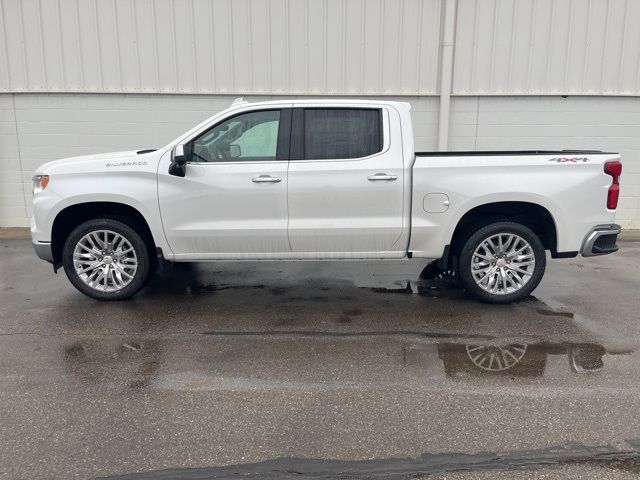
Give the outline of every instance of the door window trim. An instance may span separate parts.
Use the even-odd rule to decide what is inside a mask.
[[[293,106],[291,121],[292,125],[290,139],[289,162],[336,162],[359,161],[364,160],[384,154],[388,151],[390,146],[389,115],[387,108],[374,105],[370,107],[334,106]],[[379,118],[380,124],[380,133],[382,137],[382,143],[381,150],[363,157],[359,157],[335,159],[308,159],[304,158],[304,110],[376,110],[380,112]]]
[[[186,164],[193,165],[223,165],[246,164],[286,162],[288,162],[290,153],[292,122],[292,108],[288,107],[280,107],[268,108],[244,110],[223,118],[214,124],[196,134],[185,143],[185,152],[187,158],[191,158],[193,144],[196,140],[221,124],[239,116],[251,113],[275,111],[279,111],[280,115],[276,148],[276,159],[258,159],[261,157],[256,157],[256,159],[221,161],[196,161],[188,160]]]

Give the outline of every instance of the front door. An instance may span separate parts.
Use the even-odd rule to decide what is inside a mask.
[[[292,140],[289,167],[288,201],[289,205],[289,240],[293,252],[305,252],[304,257],[339,258],[385,256],[383,252],[392,256],[406,246],[396,245],[403,232],[403,161],[401,140],[399,136],[390,141],[389,111],[384,108],[306,108],[294,108]]]
[[[287,166],[291,109],[272,109],[244,112],[224,120],[184,145],[188,161],[184,178],[168,174],[168,164],[162,163],[159,173],[159,201],[165,235],[177,259],[262,258],[290,252],[287,236]]]

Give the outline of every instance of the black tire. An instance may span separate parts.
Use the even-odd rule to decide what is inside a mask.
[[[459,253],[458,262],[458,277],[463,287],[474,297],[486,303],[506,304],[520,300],[528,296],[538,285],[543,277],[546,266],[546,260],[545,249],[539,237],[529,228],[521,224],[512,222],[503,221],[487,225],[471,233],[464,243]],[[491,293],[477,285],[472,273],[472,260],[475,249],[487,238],[501,233],[518,235],[530,245],[534,255],[535,263],[533,267],[533,272],[528,280],[520,289],[510,293]]]
[[[62,255],[63,267],[68,278],[75,288],[91,298],[108,301],[123,300],[131,297],[144,287],[154,270],[154,259],[151,255],[148,248],[140,234],[132,227],[121,221],[109,218],[100,218],[84,222],[73,230],[64,243]],[[123,288],[113,291],[101,291],[90,286],[81,279],[74,266],[73,256],[76,245],[86,234],[98,230],[106,230],[117,233],[126,239],[134,249],[137,263],[137,268],[131,280]]]

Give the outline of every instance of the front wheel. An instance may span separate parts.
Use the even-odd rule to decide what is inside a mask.
[[[538,236],[526,226],[511,222],[497,222],[483,227],[470,235],[459,252],[458,275],[464,288],[476,298],[489,303],[509,303],[523,299],[535,289],[541,280],[546,266],[545,249]]]
[[[103,218],[88,221],[80,225],[71,232],[63,247],[63,264],[66,275],[74,286],[84,294],[99,300],[121,300],[131,297],[144,286],[151,273],[151,260],[147,246],[141,236],[131,226],[113,219]]]

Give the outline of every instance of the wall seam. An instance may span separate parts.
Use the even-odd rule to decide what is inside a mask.
[[[21,148],[19,132],[17,121],[17,113],[15,101],[15,93],[11,93],[13,110],[14,118],[14,124],[16,136],[16,143],[18,151],[18,161],[20,172],[20,179],[23,196],[23,206],[25,213],[25,218],[29,218],[27,207],[27,194],[25,188],[24,175],[24,171],[22,161]]]
[[[474,151],[478,151],[477,150],[478,130],[479,122],[480,98],[482,97],[478,96],[477,97],[476,120],[475,130],[474,147]]]

